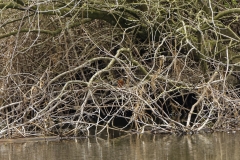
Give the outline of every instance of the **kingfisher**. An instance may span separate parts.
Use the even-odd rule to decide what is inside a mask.
[[[123,79],[122,78],[117,81],[118,85],[118,87],[123,87],[124,83],[125,83]]]

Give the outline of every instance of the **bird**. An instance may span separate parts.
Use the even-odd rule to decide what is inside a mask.
[[[117,81],[118,87],[123,87],[124,83],[124,80],[122,79],[120,79]]]

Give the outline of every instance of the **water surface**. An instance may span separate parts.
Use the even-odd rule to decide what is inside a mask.
[[[27,141],[21,140],[16,140],[9,142],[0,141],[0,160],[92,160],[96,159],[103,160],[152,160],[156,159],[163,160],[240,160],[240,133],[237,132],[233,134],[223,133],[201,134],[180,136],[174,135],[167,135],[141,134],[124,135],[113,139],[108,139],[106,136],[101,138],[97,137],[74,139],[76,140],[65,140],[61,141],[52,139],[52,141],[36,140]]]

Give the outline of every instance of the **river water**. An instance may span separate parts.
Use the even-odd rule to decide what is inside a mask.
[[[96,160],[163,160],[240,160],[240,132],[232,133],[224,133],[220,132],[216,133],[201,134],[178,136],[180,135],[162,135],[146,133],[147,134],[136,134],[122,135],[116,138],[107,139],[107,136],[97,137],[83,138],[68,140],[57,140],[54,138],[46,140],[40,139],[22,139],[7,141],[0,141],[0,160]]]

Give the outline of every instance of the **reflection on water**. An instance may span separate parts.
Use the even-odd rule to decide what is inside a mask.
[[[86,138],[74,140],[54,141],[33,141],[23,142],[15,141],[14,143],[4,142],[0,142],[0,160],[74,160],[89,160],[93,159],[112,160],[125,160],[129,159],[144,160],[152,160],[156,159],[165,160],[238,160],[240,156],[239,148],[240,146],[240,133],[231,134],[225,133],[213,133],[213,134],[191,135],[182,136],[170,135],[159,135],[147,134],[139,135],[135,134],[122,136],[114,139],[90,138]]]

